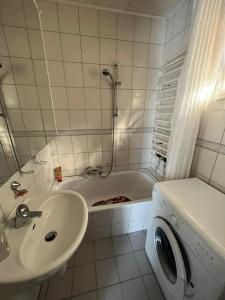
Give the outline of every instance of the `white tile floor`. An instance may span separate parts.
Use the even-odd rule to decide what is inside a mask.
[[[83,242],[74,256],[69,262],[67,271],[63,274],[58,274],[53,277],[42,285],[39,300],[163,300],[164,298],[156,278],[154,274],[145,252],[144,247],[146,234],[143,230],[126,235],[122,235],[111,238],[104,239],[91,242]]]

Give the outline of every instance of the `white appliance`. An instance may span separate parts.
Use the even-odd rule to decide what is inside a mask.
[[[157,278],[167,300],[212,300],[225,300],[225,195],[216,190],[200,180],[193,177],[193,179],[178,180],[158,183],[154,186],[152,201],[151,214],[145,248]]]

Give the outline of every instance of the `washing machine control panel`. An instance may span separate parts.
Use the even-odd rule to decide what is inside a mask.
[[[222,275],[222,268],[221,263],[219,257],[215,255],[212,251],[187,224],[183,223],[185,222],[173,212],[172,212],[169,219],[170,223],[175,230],[181,238],[185,244],[187,244],[192,251],[196,256],[199,261],[212,273],[217,277],[221,277]]]

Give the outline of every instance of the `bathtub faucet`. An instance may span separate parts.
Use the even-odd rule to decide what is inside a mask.
[[[102,173],[102,167],[103,166],[99,165],[94,168],[90,166],[89,166],[84,170],[83,174],[86,175],[97,175],[97,174],[101,175]]]

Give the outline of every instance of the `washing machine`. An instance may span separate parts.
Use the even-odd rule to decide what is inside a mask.
[[[154,186],[152,198],[149,227],[147,231],[147,235],[145,249],[159,283],[167,300],[225,300],[225,195],[198,179],[195,178],[191,179],[178,180],[158,183]]]

